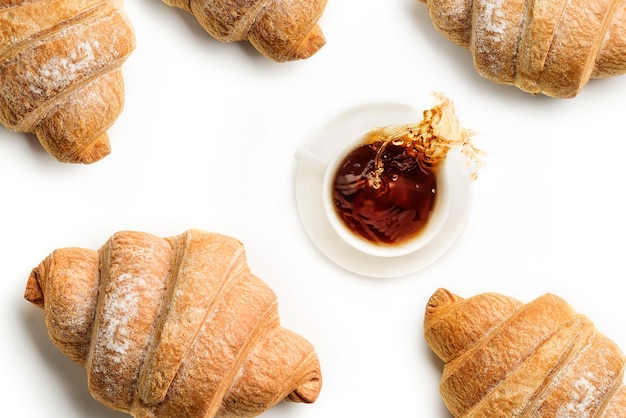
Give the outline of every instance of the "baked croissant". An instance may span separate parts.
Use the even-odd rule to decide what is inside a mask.
[[[529,93],[539,93],[560,98],[575,97],[591,78],[602,78],[624,74],[626,70],[626,0],[419,0],[427,3],[429,12],[434,25],[444,36],[472,52],[475,66],[479,74],[495,82],[514,85]]]
[[[445,363],[440,389],[445,405],[455,417],[499,418],[504,417],[553,417],[622,418],[626,416],[626,388],[623,384],[624,356],[616,344],[600,333],[586,317],[577,313],[562,299],[548,293],[526,304],[501,294],[488,293],[465,299],[439,288],[431,297],[426,308],[424,327],[425,338],[432,349]]]
[[[109,407],[139,417],[254,417],[282,400],[310,403],[315,401],[321,388],[320,365],[312,345],[299,335],[280,326],[275,295],[265,283],[250,273],[242,244],[234,238],[190,229],[181,235],[163,239],[143,232],[120,232],[113,235],[99,251],[77,248],[58,249],[41,262],[30,274],[25,292],[25,299],[43,308],[50,338],[63,353],[86,368],[89,390],[96,399]]]
[[[163,0],[166,4],[183,9],[193,14],[204,29],[216,39],[222,42],[235,42],[248,40],[261,54],[279,62],[290,61],[308,58],[317,52],[326,42],[318,22],[325,8],[327,0],[233,0],[229,1],[219,0]]]
[[[121,65],[135,48],[134,32],[122,7],[122,0],[0,0],[0,122],[9,130],[35,134],[45,149],[59,161],[71,163],[92,163],[111,153],[106,131],[118,117],[123,107],[124,93]]]

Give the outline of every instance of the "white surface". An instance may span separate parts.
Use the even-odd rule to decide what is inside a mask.
[[[2,205],[0,209],[1,286],[0,361],[3,410],[18,411],[21,417],[124,417],[101,406],[87,394],[84,371],[62,355],[48,340],[40,311],[23,300],[24,285],[30,270],[55,248],[69,246],[99,247],[115,230],[136,229],[169,236],[194,227],[235,235],[246,244],[251,269],[277,292],[282,322],[314,343],[321,360],[325,386],[314,405],[281,404],[262,416],[267,418],[358,417],[449,417],[437,394],[441,365],[423,342],[421,325],[426,301],[436,288],[445,287],[464,296],[495,290],[526,301],[548,291],[564,297],[622,347],[626,349],[626,306],[620,286],[625,274],[623,237],[626,233],[624,186],[624,128],[626,77],[591,82],[575,100],[558,100],[527,95],[512,87],[493,84],[476,75],[468,52],[442,38],[432,27],[424,5],[414,0],[331,0],[320,22],[329,42],[318,54],[306,61],[278,64],[261,57],[247,44],[219,44],[203,32],[193,18],[156,0],[129,0],[126,7],[136,29],[138,48],[125,65],[126,107],[111,131],[113,154],[92,166],[63,165],[48,157],[32,137],[0,129],[0,169]],[[295,151],[325,122],[347,108],[373,101],[413,103],[419,108],[429,105],[429,91],[440,90],[454,100],[462,125],[477,131],[476,144],[489,154],[475,184],[468,222],[460,238],[445,256],[421,272],[394,279],[367,279],[335,265],[318,251],[301,225],[295,205]]]

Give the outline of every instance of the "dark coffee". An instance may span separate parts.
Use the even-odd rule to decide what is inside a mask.
[[[370,242],[382,245],[398,245],[419,235],[427,223],[436,201],[437,185],[437,168],[427,167],[418,159],[409,143],[402,141],[385,142],[377,141],[361,145],[353,149],[338,166],[333,185],[333,200],[336,211],[348,229]]]

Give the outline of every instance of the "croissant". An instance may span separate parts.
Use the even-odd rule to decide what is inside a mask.
[[[92,164],[110,153],[110,144],[106,131],[118,117],[123,107],[124,93],[121,65],[135,48],[135,40],[133,30],[119,0],[0,0],[0,121],[8,130],[35,134],[46,151],[61,162]]]
[[[63,353],[86,368],[89,389],[94,398],[111,408],[139,417],[254,417],[282,400],[306,403],[315,402],[321,387],[321,374],[318,358],[311,344],[298,334],[281,327],[277,311],[276,296],[266,284],[249,272],[242,243],[232,237],[196,230],[189,230],[180,235],[168,238],[161,238],[142,232],[123,231],[115,234],[98,251],[79,248],[57,249],[46,258],[30,273],[24,298],[43,309],[50,338]]]
[[[626,70],[626,0],[419,0],[426,3],[434,26],[447,38],[471,51],[476,69],[480,75],[495,82],[514,85],[524,91],[534,94],[539,93],[558,98],[570,98],[576,96],[591,78],[602,78],[624,74]]]
[[[249,41],[261,54],[278,62],[290,61],[309,58],[325,45],[325,38],[318,22],[325,8],[327,0],[283,0],[279,1],[267,0],[163,0],[170,6],[177,7],[193,14],[204,29],[218,41],[227,42]]]
[[[445,363],[440,389],[445,405],[455,417],[499,418],[504,417],[553,417],[622,418],[626,416],[626,388],[623,384],[624,355],[615,343],[597,331],[588,318],[575,312],[563,299],[549,293],[525,304],[504,295],[487,293],[465,299],[440,288],[429,299],[425,313],[424,328],[425,339],[431,348]]]

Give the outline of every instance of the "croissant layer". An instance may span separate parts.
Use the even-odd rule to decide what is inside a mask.
[[[552,97],[567,98],[575,97],[591,78],[602,78],[624,74],[626,70],[626,0],[456,0],[419,0],[426,3],[434,26],[447,38],[471,51],[476,69],[479,74],[495,82],[514,85],[527,92],[534,94],[541,93]]]
[[[69,357],[86,368],[90,393],[108,407],[139,417],[255,417],[282,400],[306,403],[314,403],[322,386],[319,362],[312,345],[301,336],[282,327],[278,316],[276,296],[268,286],[248,270],[243,245],[234,238],[198,230],[189,230],[179,236],[163,238],[140,232],[124,231],[116,233],[97,251],[78,248],[56,249],[31,272],[24,297],[43,309],[50,337],[57,347]]]
[[[588,318],[574,311],[570,305],[556,295],[546,294],[526,304],[504,295],[488,293],[465,299],[439,288],[431,297],[426,308],[424,324],[424,336],[430,347],[445,363],[440,388],[444,403],[455,417],[568,417],[613,418],[626,416],[626,389],[623,384],[623,375],[626,358],[616,344],[599,332]]]
[[[9,130],[35,134],[45,149],[59,161],[74,163],[92,163],[110,154],[110,146],[106,132],[122,111],[124,99],[124,89],[121,65],[135,48],[134,32],[119,0],[5,0],[0,3],[0,122]]]
[[[283,0],[279,1],[269,0],[163,0],[166,4],[183,9],[193,14],[204,29],[217,40],[225,42],[249,41],[261,54],[279,62],[290,61],[309,58],[325,45],[326,41],[318,22],[324,11],[327,0]]]

